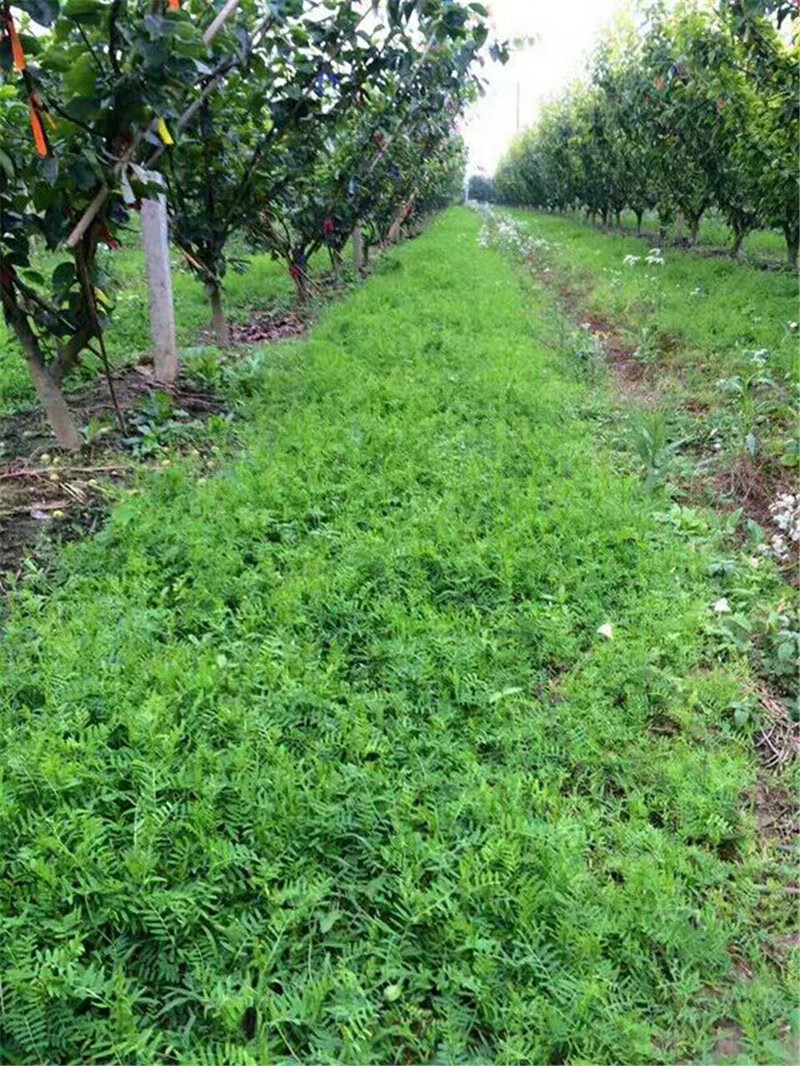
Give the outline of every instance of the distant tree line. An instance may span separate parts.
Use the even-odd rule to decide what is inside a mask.
[[[492,178],[479,174],[472,174],[469,178],[467,192],[468,199],[483,202],[494,203],[496,200],[496,195],[495,184]]]
[[[586,81],[546,108],[535,126],[515,141],[494,175],[497,197],[502,202],[560,211],[584,208],[589,217],[610,224],[627,208],[635,214],[639,230],[645,211],[656,211],[662,233],[679,212],[686,221],[689,241],[694,243],[702,216],[710,207],[717,207],[733,232],[732,253],[738,254],[744,237],[755,228],[774,227],[784,232],[790,264],[798,265],[798,99],[800,92],[797,37],[788,44],[787,27],[796,25],[797,5],[759,0],[723,0],[715,9],[688,2],[668,13],[660,3],[649,6],[643,25],[621,27],[598,47]]]

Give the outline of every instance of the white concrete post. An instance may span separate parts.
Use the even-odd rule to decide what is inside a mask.
[[[159,382],[170,383],[176,379],[178,372],[178,362],[168,237],[166,199],[163,194],[155,198],[142,201],[141,214],[142,238],[145,256],[150,312],[151,333],[153,338],[155,377]]]
[[[353,264],[356,272],[361,271],[364,265],[364,255],[363,234],[360,225],[356,224],[351,235],[353,255]]]

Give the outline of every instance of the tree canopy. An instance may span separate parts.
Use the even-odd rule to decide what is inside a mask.
[[[595,55],[587,79],[546,108],[537,124],[514,142],[495,175],[498,194],[505,202],[558,210],[582,208],[607,222],[628,207],[640,221],[645,210],[656,210],[663,226],[679,211],[689,222],[690,240],[694,239],[702,214],[712,205],[718,208],[733,231],[735,253],[748,232],[762,225],[783,230],[790,262],[796,266],[798,250],[798,180],[797,163],[799,74],[797,45],[788,45],[776,26],[797,15],[797,5],[751,0],[729,0],[715,9],[688,2],[669,12],[654,3],[639,31],[626,26],[602,42]]]
[[[166,190],[173,239],[209,293],[220,343],[226,341],[221,296],[231,235],[240,231],[284,261],[302,293],[308,258],[324,244],[337,256],[354,225],[363,219],[376,240],[384,237],[399,211],[405,217],[436,201],[461,156],[453,122],[480,85],[477,72],[488,37],[485,7],[459,0],[338,0],[225,0],[23,0],[0,0],[0,291],[5,319],[15,334],[60,443],[75,449],[81,441],[61,393],[61,382],[88,347],[104,357],[103,331],[113,308],[113,292],[96,251],[101,244],[118,245],[118,233],[145,199]],[[34,268],[34,242],[42,243],[59,257],[47,278]],[[493,44],[491,54],[502,59],[504,47]]]

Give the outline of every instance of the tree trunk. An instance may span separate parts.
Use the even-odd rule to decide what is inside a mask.
[[[30,327],[26,315],[17,307],[9,306],[10,300],[6,303],[7,319],[17,337],[29,366],[37,394],[58,443],[67,450],[74,451],[80,450],[82,442],[81,437],[64,397],[43,359],[37,338]]]
[[[665,245],[668,233],[668,230],[670,219],[667,214],[659,213],[659,239],[662,247]]]
[[[394,244],[398,242],[401,236],[402,225],[409,216],[415,202],[418,190],[415,189],[410,197],[404,202],[400,206],[388,231],[387,238],[387,243]]]
[[[404,205],[395,217],[390,226],[387,235],[387,244],[394,244],[398,243],[400,236],[400,231],[405,209]]]
[[[734,240],[730,255],[735,259],[740,260],[742,257],[741,248],[745,235],[744,231],[734,229]]]
[[[618,229],[621,229],[622,227],[621,211],[616,211],[616,225]]]
[[[296,264],[292,264],[290,268],[290,273],[296,286],[298,299],[301,304],[307,303],[308,293],[306,282],[306,277],[303,269]]]
[[[677,219],[676,240],[679,244],[683,241],[684,223],[684,212],[678,212]]]
[[[691,247],[695,246],[697,242],[701,217],[702,216],[694,216],[691,220],[689,243]]]
[[[363,268],[365,264],[364,245],[363,232],[357,223],[352,230],[353,266],[355,271],[360,272]]]
[[[641,236],[642,229],[642,225],[643,211],[639,210],[635,212],[636,222],[636,232],[637,236]]]
[[[783,229],[787,247],[787,255],[789,266],[795,270],[798,268],[798,255],[800,252],[800,233],[796,227],[784,225]]]
[[[229,325],[223,307],[221,290],[218,285],[209,285],[207,289],[212,311],[212,327],[216,343],[218,347],[224,348],[230,346],[230,338]]]

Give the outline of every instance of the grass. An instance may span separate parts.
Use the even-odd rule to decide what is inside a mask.
[[[531,232],[559,244],[559,255],[592,282],[594,298],[600,307],[629,317],[631,327],[640,327],[645,321],[670,334],[690,351],[714,354],[731,362],[750,348],[768,348],[781,371],[791,372],[797,351],[797,332],[790,328],[790,322],[797,321],[797,278],[789,270],[771,271],[725,259],[708,258],[666,247],[663,267],[648,267],[644,261],[631,267],[624,266],[625,255],[647,256],[648,240],[604,232],[580,222],[549,215],[510,210],[510,214],[526,222]]]
[[[383,260],[375,278],[323,317],[308,341],[285,343],[251,359],[233,387],[244,406],[240,453],[212,479],[200,480],[188,458],[145,478],[97,537],[65,549],[54,573],[26,583],[11,600],[0,650],[3,737],[0,819],[0,1057],[7,1062],[680,1062],[711,1057],[720,1031],[735,1028],[746,1061],[790,1061],[785,1032],[797,985],[770,945],[796,921],[775,854],[759,839],[747,796],[759,776],[750,729],[737,727],[733,712],[747,685],[746,661],[716,635],[711,605],[722,591],[707,549],[658,516],[670,502],[618,470],[614,454],[595,441],[596,386],[565,374],[562,355],[548,346],[545,302],[530,305],[508,260],[476,245],[479,219],[454,209],[424,236]]]
[[[651,378],[664,396],[664,406],[674,419],[676,436],[692,438],[710,447],[718,443],[727,462],[747,457],[749,433],[757,434],[760,456],[772,463],[796,466],[798,451],[794,408],[797,373],[797,278],[790,270],[770,271],[720,258],[707,258],[669,248],[663,250],[664,266],[647,265],[648,241],[605,233],[577,221],[549,215],[511,211],[532,235],[550,242],[549,254],[572,286],[581,292],[581,304],[621,325],[625,339],[644,365],[650,363]],[[638,256],[640,262],[625,266],[625,256]]]
[[[741,256],[753,265],[784,266],[786,262],[786,243],[780,231],[769,229],[759,229],[748,234],[742,243]],[[697,237],[696,251],[690,253],[696,257],[704,252],[728,252],[733,244],[733,232],[719,213],[712,209],[706,212],[701,220]],[[651,243],[653,237],[657,238],[660,226],[656,212],[646,212],[643,217],[642,228],[644,239]],[[630,234],[635,234],[636,220],[633,212],[626,210],[621,215],[622,228]],[[677,222],[673,221],[666,230],[668,240],[672,242],[678,235]],[[689,230],[688,224],[684,226],[683,238],[688,240]],[[575,220],[584,216],[573,213],[570,217]]]
[[[787,575],[791,573],[796,552],[780,527],[780,512],[793,497],[800,446],[794,400],[796,395],[797,323],[788,319],[796,304],[796,280],[789,271],[769,271],[718,259],[698,259],[695,253],[666,249],[660,263],[647,263],[648,245],[552,215],[513,212],[493,218],[511,218],[522,237],[510,239],[517,244],[527,236],[528,266],[550,297],[554,326],[550,333],[567,371],[597,383],[608,380],[608,355],[617,367],[609,409],[595,419],[599,439],[619,451],[622,468],[629,457],[651,487],[658,484],[671,496],[678,526],[698,522],[697,503],[721,510],[734,541],[718,548],[729,555],[735,545],[746,550],[745,565],[736,584],[737,611],[727,627],[738,631],[733,641],[750,655],[756,675],[800,717],[796,681],[800,638],[793,591],[784,585],[772,591],[760,578],[764,553],[779,552]],[[724,570],[730,562],[722,557],[713,565]]]

